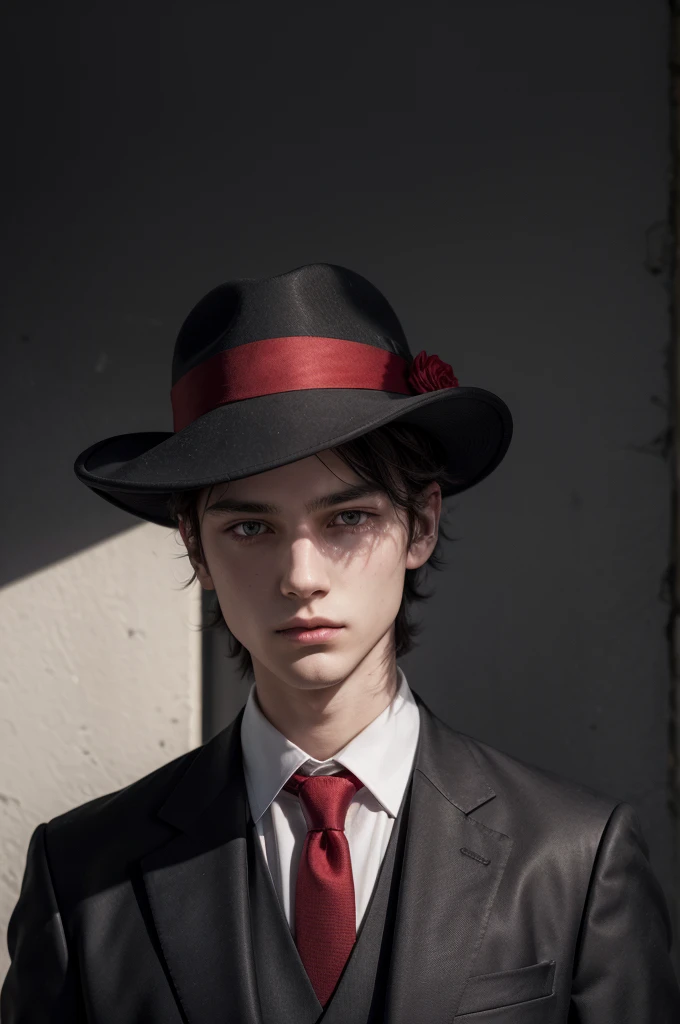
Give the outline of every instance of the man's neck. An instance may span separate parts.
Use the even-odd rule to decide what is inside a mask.
[[[362,665],[351,676],[332,686],[310,689],[289,686],[267,674],[260,673],[255,685],[255,693],[260,709],[268,720],[285,736],[312,757],[321,761],[331,758],[342,749],[389,706],[397,692],[398,684],[396,658],[379,672],[367,673]]]

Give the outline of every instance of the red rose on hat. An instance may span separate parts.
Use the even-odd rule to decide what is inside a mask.
[[[436,355],[427,356],[424,349],[414,357],[409,371],[408,382],[414,393],[424,393],[451,387],[458,387],[459,383],[450,365],[444,362]]]

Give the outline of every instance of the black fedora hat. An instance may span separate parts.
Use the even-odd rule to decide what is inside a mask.
[[[422,427],[438,440],[447,454],[447,469],[456,481],[441,490],[444,497],[464,491],[488,476],[504,457],[512,436],[512,417],[503,400],[483,388],[460,387],[451,367],[423,349],[414,359],[397,316],[382,293],[360,274],[334,264],[316,263],[270,278],[233,280],[214,288],[197,303],[182,325],[173,351],[171,399],[175,431],[119,434],[93,444],[80,454],[73,465],[77,478],[106,500],[143,520],[174,528],[167,503],[172,491],[196,489],[257,474],[331,448],[393,421]]]

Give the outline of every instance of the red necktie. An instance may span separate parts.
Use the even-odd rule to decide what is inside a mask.
[[[282,788],[298,794],[308,827],[301,855],[296,884],[295,907],[295,941],[300,957],[320,1003],[325,1006],[331,996],[356,940],[356,917],[355,894],[349,846],[344,831],[347,810],[355,794],[364,785],[349,770],[345,769],[336,774],[309,776],[296,772]]]

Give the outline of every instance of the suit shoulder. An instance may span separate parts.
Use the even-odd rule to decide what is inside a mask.
[[[128,826],[134,817],[148,814],[149,809],[161,804],[165,796],[186,772],[203,746],[199,746],[180,755],[122,788],[89,800],[49,819],[47,823],[47,833],[50,837],[70,835],[85,829],[89,832],[92,828]]]
[[[209,803],[225,786],[231,767],[225,756],[230,753],[233,761],[238,750],[233,722],[211,739],[120,789],[88,801],[48,820],[45,830],[46,854],[62,907],[72,907],[89,894],[113,887],[128,877],[130,865],[177,834],[177,825],[163,813],[179,797],[180,806],[192,810],[195,802]]]

